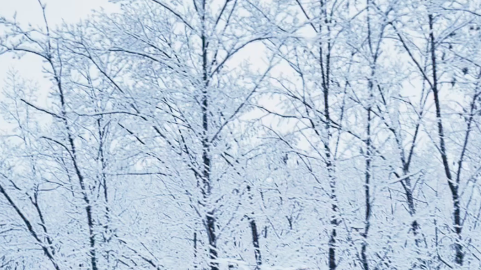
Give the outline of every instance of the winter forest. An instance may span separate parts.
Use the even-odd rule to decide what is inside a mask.
[[[126,269],[252,270],[351,269],[481,269],[481,142],[481,0],[111,0],[119,9],[111,13],[99,8],[77,23],[49,23],[49,7],[40,0],[32,6],[43,17],[43,24],[20,24],[15,17],[0,17],[0,62],[32,57],[42,60],[42,73],[48,81],[48,91],[42,91],[28,75],[10,71],[1,83],[0,174],[0,269],[48,270],[81,269],[95,270]]]

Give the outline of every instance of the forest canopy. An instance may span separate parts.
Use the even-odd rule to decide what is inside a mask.
[[[38,11],[45,21],[39,26],[25,25],[12,18],[0,18],[0,60],[4,61],[29,55],[42,61],[42,71],[49,83],[45,91],[28,76],[11,70],[2,84],[0,111],[6,125],[0,129],[0,268],[29,270],[102,269],[197,269],[201,270],[348,269],[481,269],[481,159],[481,0],[111,0],[119,9],[115,11],[96,10],[78,23],[50,24],[47,4],[38,0]]]

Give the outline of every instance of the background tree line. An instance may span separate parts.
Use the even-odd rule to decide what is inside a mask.
[[[17,56],[32,55],[43,60],[43,71],[51,85],[46,101],[36,84],[12,71],[4,84],[0,111],[10,127],[2,129],[0,155],[0,269],[13,269],[365,269],[477,269],[481,267],[480,217],[481,213],[480,164],[481,1],[413,0],[117,0],[120,12],[97,11],[79,24],[50,25],[47,5],[38,1],[44,20],[44,26],[24,26],[12,19],[0,18],[0,54]]]

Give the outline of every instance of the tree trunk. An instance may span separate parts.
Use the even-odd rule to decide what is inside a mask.
[[[256,222],[254,216],[254,210],[249,218],[248,216],[251,230],[252,240],[253,245],[254,249],[254,253],[256,262],[256,270],[260,269],[262,262],[261,252],[259,242],[259,235]],[[253,198],[251,191],[251,187],[247,185],[247,190],[249,193],[249,197],[251,206],[253,206],[254,205]]]
[[[459,189],[459,179],[456,181],[453,179],[449,165],[446,148],[444,130],[441,111],[439,95],[437,72],[435,48],[435,42],[433,30],[433,14],[428,14],[429,26],[430,50],[432,66],[432,78],[433,76],[432,88],[435,104],[438,134],[440,144],[439,148],[445,173],[451,193],[453,204],[453,211],[454,227],[457,238],[455,244],[455,262],[459,265],[463,265],[464,252],[463,252],[461,243],[461,230],[462,232],[461,216],[460,201],[458,187]]]
[[[208,134],[209,128],[208,108],[209,104],[208,97],[208,87],[209,83],[208,78],[208,61],[207,48],[208,46],[206,34],[206,0],[202,0],[201,21],[202,62],[202,75],[203,84],[201,105],[202,109],[203,136],[202,141],[202,162],[203,166],[202,171],[203,183],[202,192],[205,205],[207,212],[205,217],[209,248],[209,266],[211,270],[219,270],[217,261],[218,253],[216,243],[216,237],[215,228],[216,226],[215,211],[210,202],[211,188],[211,178],[210,180],[211,170],[210,143]]]

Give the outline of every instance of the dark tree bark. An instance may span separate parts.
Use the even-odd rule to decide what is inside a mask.
[[[250,224],[252,236],[252,240],[254,248],[254,251],[256,263],[256,269],[260,269],[260,267],[262,264],[262,260],[260,248],[259,243],[259,237],[256,223],[254,219],[252,217],[250,220]]]
[[[365,171],[365,181],[364,185],[365,201],[365,224],[364,231],[362,235],[364,239],[363,243],[361,247],[361,259],[364,270],[369,270],[369,262],[367,256],[367,240],[370,227],[371,207],[370,187],[371,183],[371,171],[372,167],[371,165],[372,161],[371,136],[371,122],[372,114],[373,92],[373,80],[375,73],[375,68],[377,57],[378,50],[375,54],[373,52],[370,19],[369,9],[370,5],[370,1],[368,0],[366,2],[367,22],[368,44],[370,52],[373,58],[373,63],[371,66],[371,76],[368,81],[369,101],[368,99],[367,115],[366,138],[366,151],[365,160],[366,164]]]
[[[260,247],[259,240],[259,235],[256,222],[254,216],[254,212],[251,212],[251,216],[248,217],[250,227],[251,231],[253,247],[254,247],[254,252],[256,263],[256,270],[260,269],[260,268],[262,264],[262,260]],[[251,188],[250,186],[247,186],[247,190],[249,193],[249,197],[251,206],[253,206],[254,205],[252,193]]]
[[[363,234],[364,241],[361,248],[361,257],[364,270],[369,270],[369,265],[367,255],[366,253],[367,249],[367,242],[368,234],[370,226],[371,208],[370,188],[371,182],[370,184],[371,178],[371,164],[372,160],[371,145],[371,114],[372,110],[369,105],[367,112],[367,126],[366,131],[367,135],[366,144],[366,162],[365,181],[364,185],[365,199],[365,226]],[[370,80],[369,84],[372,89],[372,83]]]
[[[324,45],[322,41],[320,42],[319,57],[319,61],[322,79],[322,87],[324,103],[324,116],[326,120],[325,127],[326,136],[323,141],[326,158],[326,162],[325,163],[328,175],[330,191],[331,207],[332,213],[330,222],[332,227],[328,244],[329,248],[329,269],[332,270],[336,269],[336,241],[338,221],[337,218],[338,210],[336,194],[336,187],[335,170],[333,162],[333,159],[330,147],[330,142],[332,135],[331,127],[330,106],[329,102],[331,66],[330,67],[331,53],[330,28],[328,23],[326,27],[328,36],[328,41],[326,42],[327,52],[324,52]],[[327,11],[327,8],[323,0],[320,1],[321,15],[321,23],[319,27],[319,32],[322,33],[323,27],[322,22],[329,22]]]
[[[461,234],[462,230],[461,215],[461,210],[459,194],[459,177],[455,181],[452,176],[448,160],[445,139],[444,129],[442,119],[441,107],[440,103],[439,94],[437,73],[435,40],[433,31],[434,23],[433,14],[428,14],[429,26],[429,32],[430,52],[432,67],[432,89],[434,98],[436,113],[437,125],[439,141],[439,149],[445,173],[452,198],[453,204],[453,211],[454,227],[457,238],[454,245],[455,249],[455,262],[459,265],[463,265],[464,252],[461,243]]]
[[[203,198],[207,208],[207,212],[205,217],[206,221],[206,225],[209,247],[209,266],[211,270],[219,270],[217,261],[218,253],[216,244],[216,240],[215,225],[216,227],[215,211],[213,208],[209,209],[211,206],[209,201],[211,193],[211,162],[210,151],[209,128],[209,101],[208,88],[209,84],[208,63],[208,45],[206,33],[206,0],[202,0],[201,21],[202,63],[202,101],[201,99],[202,113],[203,134],[202,143],[202,162],[203,166],[202,171],[203,184],[202,189]]]
[[[194,232],[193,236],[193,240],[194,256],[194,269],[195,269],[199,268],[197,266],[197,232]]]

